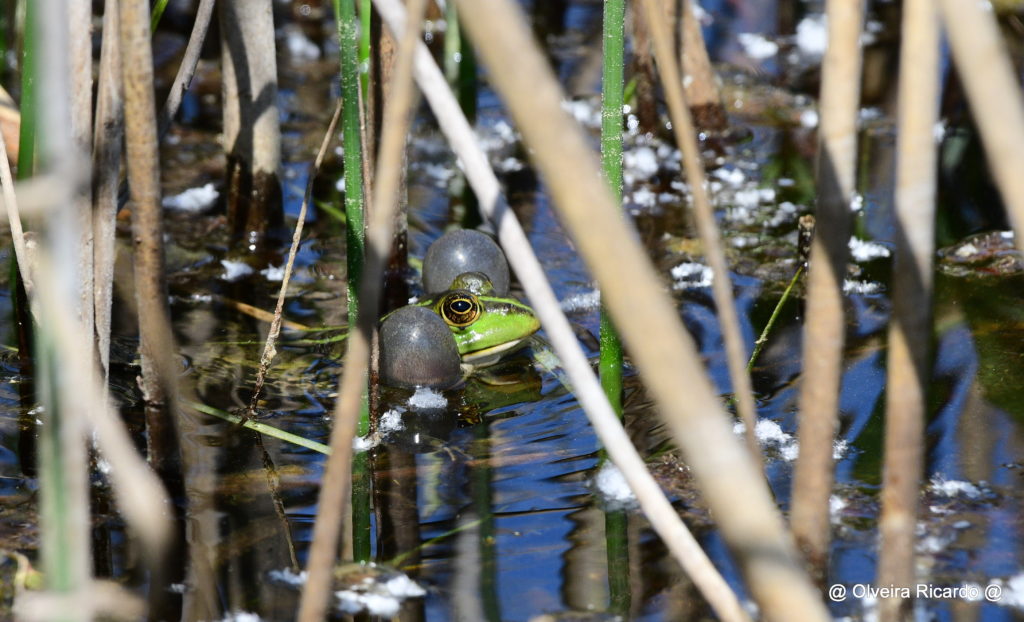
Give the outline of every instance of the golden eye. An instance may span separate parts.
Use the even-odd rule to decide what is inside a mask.
[[[476,296],[467,292],[459,292],[446,295],[442,300],[439,306],[440,315],[450,326],[463,327],[473,323],[478,319],[481,313],[481,308]]]

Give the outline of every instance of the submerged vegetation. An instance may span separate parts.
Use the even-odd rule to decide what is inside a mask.
[[[0,284],[4,355],[0,363],[0,572],[4,572],[0,616],[31,620],[455,619],[1010,620],[1024,610],[1022,326],[1024,211],[1024,3],[953,0],[856,1],[490,0],[103,0],[11,0],[0,7],[0,185],[7,219]]]

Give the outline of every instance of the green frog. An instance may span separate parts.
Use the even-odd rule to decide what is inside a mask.
[[[521,346],[526,339],[540,328],[540,322],[530,307],[512,298],[496,296],[491,282],[485,274],[478,272],[466,272],[456,277],[448,290],[417,302],[414,306],[427,308],[439,315],[451,330],[464,366],[479,367],[493,364],[507,353]]]

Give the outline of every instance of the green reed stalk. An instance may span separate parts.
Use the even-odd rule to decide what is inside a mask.
[[[46,536],[42,541],[41,552],[42,569],[45,574],[47,589],[57,593],[71,593],[78,587],[74,572],[76,544],[72,541],[79,533],[73,524],[68,524],[74,509],[70,506],[73,496],[71,489],[74,483],[68,480],[68,465],[66,461],[63,426],[68,424],[60,402],[58,386],[60,374],[56,349],[51,337],[44,329],[37,333],[35,358],[39,363],[38,397],[45,406],[45,425],[39,426],[38,447],[38,464],[40,500],[40,532]],[[62,610],[60,614],[67,615],[67,610]]]
[[[168,3],[168,0],[157,0],[152,9],[150,29],[151,33],[156,31],[160,21]]]
[[[360,140],[359,81],[359,28],[356,20],[354,0],[334,0],[334,8],[338,25],[340,52],[340,80],[343,103],[342,120],[342,129],[344,156],[345,210],[347,223],[346,238],[348,281],[347,285],[349,324],[353,325],[358,314],[359,303],[358,291],[364,264],[365,242],[363,181],[362,176],[362,156]]]
[[[37,112],[38,105],[35,85],[37,76],[35,47],[36,37],[36,8],[34,2],[28,2],[25,9],[24,35],[21,73],[22,77],[21,122],[20,128],[17,179],[26,179],[34,173],[34,167],[36,138]]]
[[[603,18],[602,122],[601,131],[601,161],[603,173],[616,201],[621,205],[622,197],[622,146],[624,87],[624,24],[625,0],[605,0]],[[630,607],[628,534],[626,517],[624,511],[605,511],[606,547],[608,568],[609,610],[625,615]],[[608,400],[617,415],[622,419],[622,383],[623,349],[608,311],[602,306],[600,322],[600,346],[599,373],[601,385]]]
[[[9,44],[8,33],[10,29],[9,26],[10,21],[9,18],[13,13],[14,6],[15,8],[17,3],[6,3],[0,10],[0,58],[5,58]],[[6,65],[0,67],[0,82],[5,78],[6,70],[5,72]]]
[[[461,107],[467,119],[471,124],[475,121],[477,100],[477,83],[476,70],[477,66],[474,49],[466,37],[462,36],[458,18],[457,7],[453,1],[446,4],[446,19],[447,29],[445,33],[444,49],[446,78],[453,87]]]
[[[603,29],[603,69],[601,147],[602,169],[615,200],[621,205],[622,195],[622,145],[624,90],[624,25],[625,5],[624,0],[606,0],[604,4]],[[622,370],[623,360],[622,347],[611,318],[602,306],[600,330],[600,353],[599,368],[601,385],[612,407],[621,419]]]
[[[626,618],[630,609],[631,599],[629,564],[628,513],[624,510],[605,511],[605,523],[608,572],[609,601],[608,606],[608,611]]]
[[[474,427],[474,439],[473,450],[474,458],[479,459],[479,465],[472,469],[470,476],[471,495],[474,509],[479,520],[477,532],[480,561],[479,572],[481,609],[487,622],[495,622],[502,620],[500,599],[498,595],[498,565],[496,520],[494,510],[493,480],[494,470],[487,458],[493,448],[490,424],[486,421]]]
[[[370,517],[372,512],[371,497],[371,489],[372,471],[367,451],[354,454],[352,461],[352,542],[353,558],[357,561],[369,561],[372,555],[371,550],[372,538]],[[369,419],[360,415],[360,428],[364,419]],[[364,399],[364,406],[363,413],[367,412]]]
[[[354,325],[359,312],[359,291],[365,259],[364,201],[362,172],[363,168],[360,134],[360,90],[361,86],[360,57],[365,49],[367,60],[369,55],[369,10],[363,5],[363,38],[360,38],[359,25],[355,11],[355,0],[333,0],[338,29],[340,52],[340,79],[343,104],[342,117],[345,193],[348,310],[349,324]],[[367,456],[361,454],[354,457],[352,464],[352,505],[354,558],[361,561],[369,560],[370,554],[370,524],[369,465]],[[369,416],[365,388],[357,429],[357,435],[363,436],[369,432]]]
[[[774,309],[767,323],[755,343],[746,367],[747,373],[751,372],[780,314],[783,307],[790,297],[791,292],[803,273],[804,267],[802,264],[791,279]]]
[[[477,86],[475,53],[471,44],[462,34],[458,18],[457,8],[454,2],[447,2],[445,9],[445,18],[447,26],[444,41],[444,67],[446,79],[451,87],[467,120],[471,125],[475,123],[477,102]],[[476,196],[471,187],[467,184],[461,171],[457,171],[457,175],[450,186],[452,198],[461,198],[463,209],[461,224],[463,228],[475,228],[483,222]]]
[[[326,445],[254,420],[244,420],[241,416],[233,414],[199,402],[189,401],[185,404],[198,412],[213,416],[237,425],[241,425],[258,433],[300,446],[325,455],[330,455],[330,448]]]
[[[358,53],[360,83],[363,97],[363,101],[369,101],[368,88],[369,90],[369,71],[371,40],[372,35],[371,28],[371,0],[360,0],[360,9],[359,13],[360,25],[359,55]]]

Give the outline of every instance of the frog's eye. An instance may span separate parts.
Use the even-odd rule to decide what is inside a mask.
[[[480,317],[481,308],[476,296],[467,292],[450,293],[443,298],[439,306],[440,315],[450,326],[463,327],[473,323]]]

